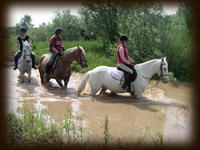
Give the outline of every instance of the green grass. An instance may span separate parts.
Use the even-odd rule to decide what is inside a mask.
[[[82,46],[86,52],[86,58],[88,62],[88,67],[83,69],[82,69],[80,65],[76,64],[78,63],[74,61],[71,66],[73,70],[78,71],[83,73],[96,67],[99,66],[103,65],[108,66],[115,66],[117,62],[116,58],[114,56],[110,56],[108,57],[105,52],[103,44],[101,41],[87,41],[71,42],[63,41],[63,45],[65,49],[66,49],[77,46]],[[36,55],[36,60],[38,61],[43,54],[48,53],[49,49],[48,44],[50,43],[46,42],[39,42],[37,43],[33,43],[32,45],[32,49]]]
[[[103,137],[105,145],[108,144],[110,137],[109,129],[108,124],[108,116],[106,115],[105,119],[104,130],[103,135],[104,133],[104,137]]]
[[[22,109],[21,114],[9,113],[7,117],[8,144],[17,145],[26,145],[31,146],[41,144],[51,144],[55,145],[72,144],[80,144],[85,146],[89,145],[88,141],[83,137],[83,128],[80,122],[78,125],[77,122],[82,119],[78,116],[74,121],[71,116],[71,112],[68,108],[64,116],[63,126],[56,124],[44,110],[38,111],[34,111],[30,108],[29,108],[27,103],[25,102]],[[157,132],[154,136],[150,135],[150,129],[146,128],[144,135],[137,140],[133,141],[132,144],[139,145],[144,145],[146,138],[151,138],[153,145],[158,146],[163,145],[163,136],[161,133]],[[103,135],[103,145],[109,145],[111,135],[109,131],[109,120],[107,114],[105,117]],[[124,145],[125,141],[120,138],[116,143],[120,146]]]
[[[30,110],[30,109],[26,103],[24,103],[22,111],[22,116],[14,114],[15,113],[9,113],[7,119],[8,117],[8,143],[11,144],[23,144],[27,145],[42,144],[54,144],[63,143],[62,140],[62,136],[59,129],[58,125],[51,120],[48,116],[44,110],[39,111],[36,113]],[[48,124],[46,123],[49,122]]]
[[[115,66],[117,62],[116,58],[113,56],[109,56],[105,49],[103,42],[101,41],[63,41],[63,45],[65,49],[71,48],[77,46],[82,46],[86,52],[86,58],[88,62],[88,68],[86,68],[82,69],[80,65],[79,65],[74,61],[71,66],[73,70],[78,71],[83,73],[94,68],[98,66],[104,65],[109,66]],[[43,54],[49,53],[49,43],[48,41],[46,42],[34,42],[31,44],[32,50],[36,55],[36,61],[38,64],[38,62],[40,58]],[[14,36],[12,36],[7,39],[7,40],[9,44],[8,45],[7,51],[17,51],[16,44],[16,37]]]

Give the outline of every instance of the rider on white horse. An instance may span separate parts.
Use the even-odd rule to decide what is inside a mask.
[[[17,47],[19,50],[15,53],[14,57],[15,67],[12,69],[16,70],[18,67],[18,61],[22,54],[23,47],[23,43],[22,42],[28,41],[30,44],[30,40],[29,36],[26,35],[27,30],[26,29],[25,27],[21,27],[20,31],[20,35],[17,39]],[[36,65],[35,64],[35,56],[34,52],[31,51],[32,67],[33,68],[37,69]]]
[[[126,47],[126,46],[128,43],[128,36],[124,35],[123,34],[120,38],[120,43],[117,48],[117,63],[118,61],[117,67],[119,68],[125,72],[124,75],[125,82],[124,83],[122,86],[122,87],[126,92],[130,92],[130,84],[132,77],[130,76],[135,76],[133,75],[137,73],[136,72],[134,68],[134,67],[136,64],[136,62],[129,56],[128,55],[128,51]]]

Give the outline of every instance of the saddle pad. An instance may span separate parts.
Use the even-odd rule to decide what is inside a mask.
[[[121,80],[124,81],[124,77],[122,77],[124,74],[124,72],[117,69],[118,68],[113,68],[111,71],[111,76],[113,79],[121,81]]]

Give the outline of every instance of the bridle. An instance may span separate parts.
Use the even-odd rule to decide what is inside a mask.
[[[160,66],[160,74],[159,78],[160,78],[164,76],[169,76],[169,74],[163,74],[163,68],[162,70],[163,67],[161,66],[165,65],[161,63]]]
[[[83,65],[84,61],[83,63],[83,58],[81,58],[85,55],[82,54],[82,48],[80,53],[78,53],[78,57],[80,57],[80,63],[78,64]]]
[[[27,55],[28,56],[31,56],[31,51],[30,54],[24,54],[23,56],[24,50],[22,50],[22,56],[20,56],[24,58],[19,62],[19,63],[24,60],[26,60]]]
[[[165,76],[169,76],[169,74],[163,74],[163,65],[165,64],[161,63],[160,65],[160,69],[158,73],[159,75],[160,73],[159,78],[157,81],[156,85],[154,86],[155,88],[157,86],[159,82],[161,77]],[[149,84],[152,80],[151,78],[148,78],[141,74],[143,78],[144,78],[148,80],[150,80]],[[152,88],[153,88],[153,87],[152,87]]]

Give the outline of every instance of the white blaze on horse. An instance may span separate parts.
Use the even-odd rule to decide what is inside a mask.
[[[105,91],[107,89],[108,89],[115,93],[123,93],[124,91],[122,87],[123,81],[121,84],[120,78],[122,78],[123,74],[123,72],[118,70],[117,69],[113,67],[103,66],[99,66],[90,71],[87,72],[84,76],[78,88],[77,92],[78,96],[84,89],[88,79],[91,89],[90,95],[93,96],[101,89]],[[141,98],[145,90],[147,85],[154,74],[158,74],[163,83],[168,83],[169,79],[168,70],[168,64],[166,60],[166,57],[165,57],[161,59],[155,59],[139,64],[138,63],[135,67],[137,73],[137,77],[134,82],[131,83],[131,93],[134,94],[137,99]],[[117,74],[121,74],[119,79],[116,79],[112,77],[113,73]]]
[[[21,83],[24,82],[24,74],[27,73],[28,75],[28,82],[31,82],[31,72],[32,66],[31,51],[31,47],[28,41],[22,41],[23,44],[23,48],[21,57],[19,59],[18,64],[18,68],[20,72],[20,81]]]

